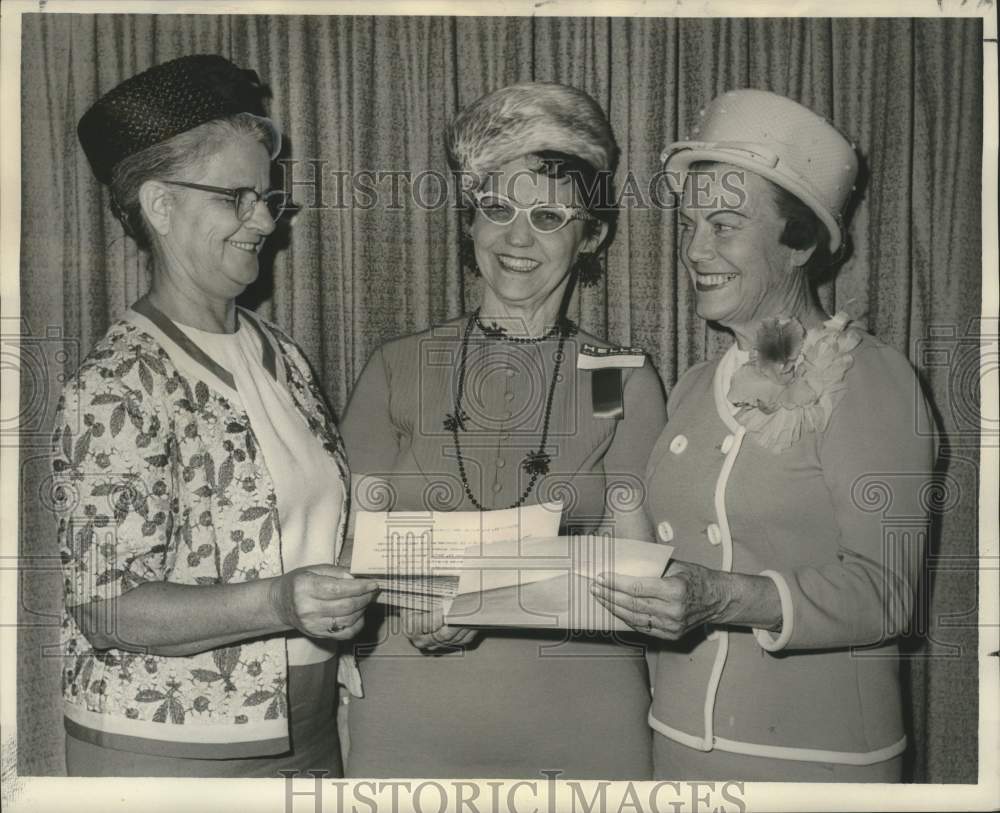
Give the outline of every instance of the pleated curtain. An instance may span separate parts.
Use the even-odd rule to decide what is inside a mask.
[[[265,256],[265,272],[245,301],[289,330],[309,356],[333,408],[340,411],[368,356],[379,343],[460,314],[478,304],[478,282],[459,265],[459,215],[453,205],[431,206],[447,173],[443,133],[461,106],[500,86],[520,80],[555,80],[584,89],[607,110],[623,155],[617,177],[624,203],[616,238],[606,253],[607,274],[598,286],[576,292],[570,313],[590,332],[647,349],[668,390],[687,366],[721,352],[732,339],[695,316],[692,291],[678,263],[674,212],[654,205],[649,191],[664,146],[688,133],[704,103],[725,90],[748,87],[783,93],[813,108],[854,139],[863,159],[848,260],[819,291],[827,310],[844,309],[908,356],[919,370],[941,425],[943,491],[935,496],[935,531],[919,618],[904,640],[903,668],[911,717],[908,773],[914,782],[976,781],[977,664],[975,599],[978,505],[978,324],[981,282],[982,25],[975,19],[804,19],[504,18],[30,14],[23,16],[21,298],[22,330],[67,344],[67,354],[22,388],[22,414],[51,416],[62,375],[149,286],[145,262],[108,211],[108,194],[94,179],[76,139],[75,124],[91,103],[121,80],[160,62],[191,53],[217,53],[258,72],[272,92],[269,109],[286,136],[285,165],[302,210]],[[60,774],[63,768],[57,618],[62,595],[53,522],[44,493],[47,474],[44,416],[22,438],[20,482],[22,585],[18,702],[19,768],[25,774]],[[366,173],[383,173],[383,183],[359,183]]]

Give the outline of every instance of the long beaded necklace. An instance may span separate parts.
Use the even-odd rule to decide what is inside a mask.
[[[576,325],[570,320],[562,318],[542,337],[521,337],[511,336],[502,328],[495,324],[487,326],[481,322],[478,308],[468,320],[463,336],[460,354],[459,371],[454,413],[446,415],[443,428],[452,433],[461,480],[465,492],[471,503],[479,510],[486,510],[473,493],[468,480],[461,449],[460,432],[464,431],[468,416],[462,408],[470,334],[476,325],[484,335],[517,344],[536,344],[559,334],[559,341],[555,357],[555,366],[546,401],[541,442],[538,450],[529,452],[521,464],[531,478],[518,500],[508,508],[519,508],[531,493],[539,477],[548,473],[551,460],[550,455],[545,453],[555,389],[560,377],[560,368],[565,356],[564,349],[566,337],[576,334]]]

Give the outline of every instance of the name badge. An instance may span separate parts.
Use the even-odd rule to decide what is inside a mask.
[[[598,347],[585,343],[577,355],[577,369],[592,370],[614,368],[641,368],[645,362],[645,353],[641,348],[629,347],[614,347],[606,348]]]
[[[594,417],[600,419],[624,419],[622,368],[639,368],[645,364],[645,354],[640,348],[626,347],[617,347],[605,348],[584,344],[577,356],[577,368],[592,371],[592,403]]]

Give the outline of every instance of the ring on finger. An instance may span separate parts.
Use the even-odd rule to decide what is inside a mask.
[[[651,615],[647,615],[647,620],[645,626],[646,631],[648,632],[652,630],[652,620]]]
[[[342,625],[341,625],[337,619],[333,619],[330,624],[328,628],[328,632],[333,633],[339,632],[346,628]]]

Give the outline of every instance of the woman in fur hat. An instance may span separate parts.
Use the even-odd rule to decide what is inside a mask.
[[[631,492],[640,481],[647,454],[664,424],[664,402],[659,378],[640,353],[626,369],[612,361],[601,376],[580,367],[585,345],[608,349],[608,344],[579,330],[564,314],[574,285],[595,282],[601,271],[599,257],[613,226],[612,174],[618,150],[601,107],[580,90],[553,83],[524,83],[499,89],[461,111],[447,138],[451,162],[466,184],[465,257],[483,285],[480,308],[429,331],[391,341],[375,351],[353,391],[342,425],[356,481],[357,508],[376,510],[496,510],[563,499],[563,533],[613,528],[622,537],[644,532],[641,508],[613,513],[614,490]],[[412,777],[542,777],[541,771],[556,771],[564,778],[642,779],[649,777],[648,682],[642,651],[609,637],[501,629],[480,632],[444,625],[441,614],[376,609],[372,612],[361,666],[366,697],[350,704],[349,776]]]
[[[668,424],[649,459],[647,506],[660,539],[675,546],[675,560],[660,579],[611,576],[594,591],[610,610],[659,646],[654,662],[654,699],[650,714],[656,778],[758,781],[899,782],[905,739],[895,637],[908,627],[915,604],[926,533],[926,493],[933,460],[932,419],[906,357],[850,323],[845,314],[827,315],[815,295],[809,275],[826,270],[847,237],[842,215],[859,165],[852,145],[828,122],[792,100],[764,91],[742,90],[725,93],[706,107],[691,140],[672,144],[665,153],[667,173],[682,193],[679,211],[681,257],[695,291],[699,315],[731,330],[736,341],[723,357],[688,369],[671,392]]]
[[[280,149],[280,134],[261,107],[258,77],[218,56],[188,56],[152,68],[112,89],[83,116],[77,132],[98,179],[110,186],[113,211],[150,260],[152,288],[109,329],[65,387],[53,439],[53,464],[65,585],[63,633],[67,772],[79,776],[157,776],[278,777],[280,769],[341,771],[336,722],[337,642],[354,636],[375,588],[334,565],[344,534],[349,477],[339,435],[300,349],[281,329],[236,306],[235,299],[258,275],[258,255],[286,205],[284,192],[269,190],[271,160]],[[342,679],[358,691],[357,671],[347,659],[340,662]]]

